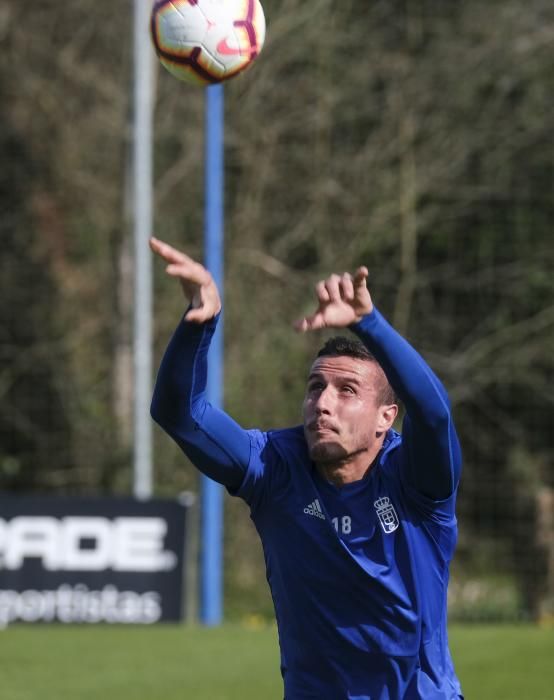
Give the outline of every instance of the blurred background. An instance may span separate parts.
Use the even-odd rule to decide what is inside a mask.
[[[298,423],[306,372],[323,336],[298,337],[290,322],[312,305],[313,283],[330,272],[368,265],[374,300],[387,317],[424,355],[449,389],[465,459],[458,509],[460,535],[450,590],[450,619],[490,621],[554,619],[554,489],[552,412],[554,160],[553,136],[554,8],[551,0],[466,0],[462,2],[435,0],[265,0],[268,42],[253,68],[225,86],[225,407],[244,427],[281,427]],[[129,495],[132,488],[133,371],[132,364],[133,264],[131,213],[132,4],[103,0],[27,3],[0,0],[0,241],[0,488],[3,492],[79,495]],[[204,90],[181,84],[159,67],[157,74],[155,118],[155,235],[201,259],[203,254],[203,164]],[[225,615],[230,620],[273,618],[260,545],[243,503],[225,498]],[[155,495],[167,497],[198,489],[197,474],[168,437],[155,429]],[[155,366],[184,308],[181,294],[155,266]]]

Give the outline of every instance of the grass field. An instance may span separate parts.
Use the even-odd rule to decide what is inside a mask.
[[[236,625],[226,625],[215,629],[175,626],[149,628],[101,627],[13,627],[0,632],[0,697],[4,700],[282,700],[275,628],[250,629]],[[450,631],[452,651],[467,700],[554,700],[554,630],[522,626],[501,626],[454,626]]]

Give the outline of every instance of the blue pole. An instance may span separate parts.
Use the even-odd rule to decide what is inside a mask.
[[[223,88],[220,84],[206,88],[205,159],[205,225],[204,252],[206,266],[211,273],[223,298],[223,114]],[[223,490],[221,486],[207,477],[201,476],[201,531],[202,535],[201,558],[201,601],[200,610],[201,622],[206,625],[216,625],[222,622],[222,543],[223,521]],[[223,326],[221,318],[210,348],[207,394],[209,402],[218,407],[222,406],[223,366]]]

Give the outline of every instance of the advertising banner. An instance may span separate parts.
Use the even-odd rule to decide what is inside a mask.
[[[91,624],[96,623],[149,624],[181,620],[183,616],[183,572],[185,552],[186,507],[177,501],[161,500],[140,501],[129,498],[80,498],[33,496],[0,496],[0,627],[14,622]]]

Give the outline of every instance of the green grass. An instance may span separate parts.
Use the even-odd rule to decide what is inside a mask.
[[[274,628],[251,629],[234,624],[215,629],[169,626],[151,628],[99,627],[13,627],[0,632],[0,692],[3,700],[262,700],[282,700],[276,633]],[[554,696],[554,630],[523,626],[458,626],[451,628],[451,649],[468,700],[551,700]]]
[[[456,625],[450,631],[451,650],[464,693],[468,700],[554,700],[554,628],[511,625],[488,626]]]

